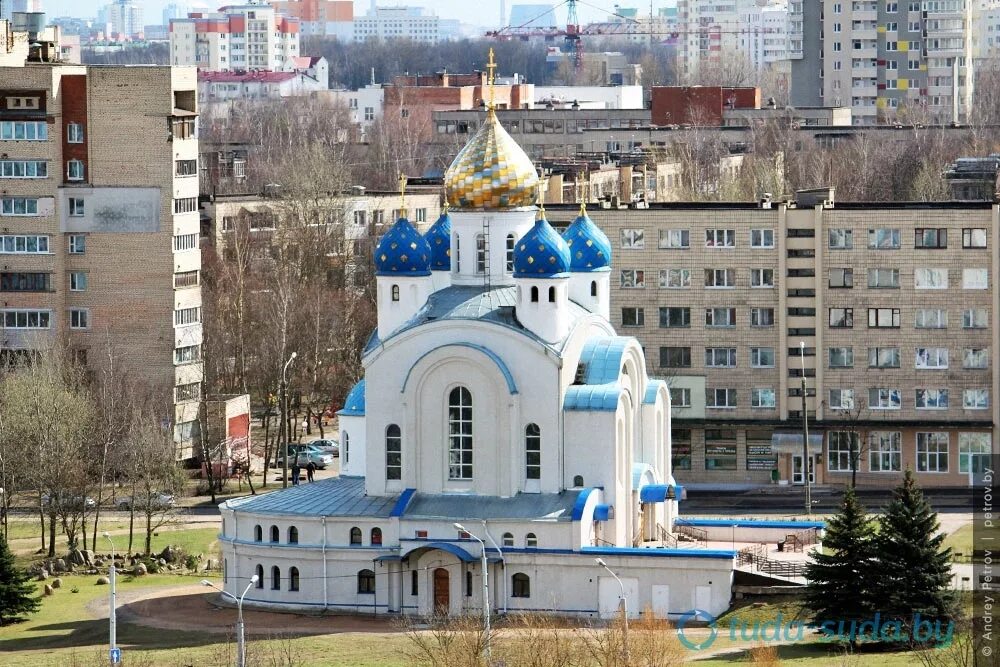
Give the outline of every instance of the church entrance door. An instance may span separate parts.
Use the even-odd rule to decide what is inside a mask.
[[[436,568],[433,573],[433,585],[434,613],[437,614],[447,615],[450,610],[450,597],[449,574],[447,569],[443,568]]]

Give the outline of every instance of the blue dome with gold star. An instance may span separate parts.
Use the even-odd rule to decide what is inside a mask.
[[[544,278],[561,277],[570,270],[570,252],[566,243],[542,216],[537,220],[532,228],[514,245],[514,278]]]
[[[430,247],[430,270],[435,271],[450,271],[450,249],[451,221],[447,212],[443,212],[425,234],[424,238]]]
[[[375,262],[376,274],[382,276],[408,275],[413,276],[426,276],[431,274],[429,270],[431,251],[427,241],[405,217],[401,217],[383,236],[379,242],[375,252]]]
[[[610,271],[611,245],[607,236],[587,215],[585,209],[581,208],[580,214],[565,231],[562,237],[569,248],[571,257],[570,271],[577,272]]]

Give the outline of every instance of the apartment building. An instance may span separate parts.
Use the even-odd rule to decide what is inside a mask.
[[[995,204],[833,204],[830,191],[819,193],[801,193],[795,201],[776,204],[655,204],[646,209],[595,209],[588,213],[615,243],[611,298],[612,322],[639,338],[647,353],[648,372],[671,384],[674,474],[679,483],[759,485],[803,483],[803,374],[813,480],[820,484],[845,484],[851,479],[851,451],[860,452],[857,483],[871,487],[897,484],[904,469],[913,468],[922,486],[965,487],[998,444],[1000,374],[996,363],[1000,340],[996,326],[1000,208]],[[564,226],[575,214],[569,207],[550,207],[549,220]]]
[[[183,19],[170,20],[170,60],[174,66],[195,66],[202,69],[217,71],[226,70],[282,70],[290,59],[299,55],[299,39],[300,27],[298,19],[280,15],[268,4],[249,4],[222,7],[219,12],[211,13],[194,12]]]
[[[793,62],[792,103],[798,105],[815,103],[815,85],[820,87],[823,105],[850,105],[856,125],[894,122],[897,118],[914,119],[920,122],[961,121],[971,105],[973,89],[973,3],[962,0],[889,1],[883,0],[824,0],[820,3],[793,3],[793,11],[800,12],[804,35],[814,35],[815,39],[803,41],[803,56]]]
[[[194,456],[201,394],[201,319],[196,82],[194,68],[65,65],[33,62],[25,66],[0,67],[0,289],[3,301],[1,354],[11,355],[65,338],[86,366],[98,372],[106,363],[109,340],[129,372],[163,391],[174,407],[172,416],[179,459]]]
[[[315,35],[335,37],[340,40],[349,41],[353,39],[354,4],[351,0],[280,0],[269,3],[282,15],[298,18],[303,35]]]
[[[696,77],[698,67],[704,64],[716,65],[739,54],[756,67],[760,68],[788,58],[789,7],[785,0],[723,0],[709,3],[696,0],[677,0],[678,25],[680,32],[677,48],[678,71],[682,77]]]
[[[365,16],[354,16],[354,40],[359,42],[374,39],[390,40],[395,39],[407,39],[419,42],[436,43],[442,39],[441,21],[438,16],[422,7],[410,6],[387,6],[385,7],[372,7]]]

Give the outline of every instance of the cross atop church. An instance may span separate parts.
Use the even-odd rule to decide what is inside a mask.
[[[491,111],[495,108],[494,101],[496,68],[497,65],[494,58],[494,51],[492,46],[489,51],[489,58],[487,64],[487,83],[489,87],[489,100],[488,107]]]
[[[405,201],[405,191],[407,183],[407,177],[404,173],[400,172],[398,181],[400,196],[400,217],[405,217],[407,212]]]

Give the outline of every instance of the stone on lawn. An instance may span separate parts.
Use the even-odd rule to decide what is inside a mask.
[[[51,585],[45,583],[44,588],[43,595],[46,596],[51,596],[55,593]]]
[[[140,562],[140,563],[136,564],[133,570],[133,575],[138,576],[142,576],[147,574],[147,569],[145,564]]]
[[[100,576],[96,581],[96,585],[107,585],[111,582],[109,578],[105,576]]]
[[[51,585],[53,589],[56,589],[61,588],[62,583],[62,579],[60,578],[55,578],[54,580],[53,578]]]

